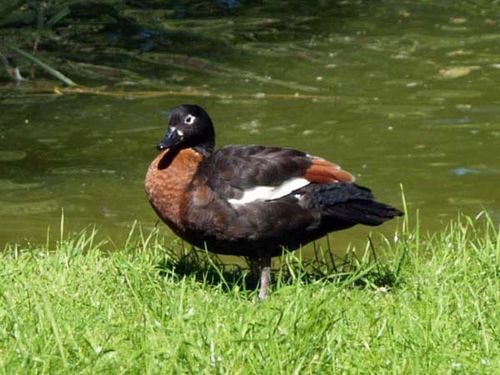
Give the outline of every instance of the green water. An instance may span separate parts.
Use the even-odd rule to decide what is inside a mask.
[[[147,229],[154,227],[157,220],[143,193],[143,180],[147,166],[156,153],[154,146],[166,129],[165,111],[185,101],[200,104],[210,113],[216,125],[218,145],[248,143],[294,147],[336,162],[356,176],[359,184],[370,187],[381,201],[401,206],[400,183],[403,187],[410,210],[419,210],[424,230],[437,230],[460,212],[475,214],[485,209],[496,221],[500,219],[500,4],[490,1],[485,9],[463,2],[380,2],[350,2],[320,3],[303,10],[299,4],[285,11],[274,5],[240,9],[227,15],[185,16],[169,23],[181,36],[157,36],[171,41],[158,47],[153,43],[145,52],[117,57],[114,68],[133,72],[136,81],[122,75],[106,77],[108,89],[189,91],[193,96],[173,95],[150,99],[81,95],[32,95],[28,84],[20,88],[5,83],[0,98],[0,242],[45,242],[49,226],[52,237],[57,236],[63,209],[66,230],[76,230],[95,224],[102,236],[121,244],[136,219]],[[339,253],[350,242],[364,241],[370,229],[354,229],[334,235]],[[81,77],[77,81],[95,87],[99,82]],[[394,230],[394,224],[388,224],[379,230],[387,234]],[[190,33],[186,40],[181,33]]]

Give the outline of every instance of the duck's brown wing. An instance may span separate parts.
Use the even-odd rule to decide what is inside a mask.
[[[184,210],[184,222],[189,231],[188,237],[193,244],[202,244],[213,251],[251,256],[257,252],[260,257],[265,253],[271,256],[278,255],[282,246],[294,249],[331,231],[348,228],[356,224],[377,225],[398,213],[386,211],[393,209],[374,201],[370,190],[352,183],[353,177],[335,164],[296,150],[258,146],[234,147],[230,146],[222,149],[200,164],[190,187]]]
[[[234,205],[247,203],[258,200],[262,201],[277,199],[287,195],[311,183],[321,183],[350,182],[354,181],[353,176],[335,164],[294,149],[249,145],[251,146],[229,146],[222,148],[204,162],[200,166],[195,178],[203,180],[213,191]]]

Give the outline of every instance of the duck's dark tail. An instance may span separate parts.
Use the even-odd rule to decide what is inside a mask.
[[[373,195],[369,189],[360,186],[352,183],[336,183],[332,184],[318,185],[314,192],[315,202],[320,209],[323,215],[323,221],[330,230],[334,230],[347,228],[357,224],[362,224],[372,226],[377,226],[394,217],[404,215],[400,210],[389,205],[375,201]]]

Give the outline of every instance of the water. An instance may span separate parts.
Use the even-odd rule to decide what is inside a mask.
[[[499,20],[491,15],[500,7],[493,1],[483,8],[462,2],[386,2],[337,2],[334,6],[310,5],[301,9],[300,2],[286,12],[271,4],[260,7],[237,8],[238,1],[227,5],[229,15],[211,14],[195,19],[185,15],[170,22],[180,33],[171,35],[141,33],[135,48],[143,51],[116,60],[113,69],[127,69],[128,73],[98,76],[97,81],[105,80],[114,95],[35,95],[29,84],[20,89],[6,84],[0,91],[0,242],[46,242],[48,227],[52,237],[57,235],[63,210],[67,230],[77,230],[96,224],[101,235],[120,245],[136,219],[147,229],[154,227],[157,220],[143,193],[143,180],[147,166],[156,153],[154,146],[166,130],[166,110],[187,101],[205,106],[216,124],[218,145],[252,143],[293,147],[330,159],[356,175],[359,184],[370,187],[381,201],[401,207],[400,184],[403,188],[411,210],[418,210],[424,230],[436,231],[461,212],[476,214],[485,209],[495,220],[500,222],[500,98],[498,88],[500,80]],[[363,244],[370,230],[361,228],[334,234],[338,253],[350,243]],[[184,96],[173,94],[149,98],[142,96],[146,90],[184,91]],[[77,76],[77,81],[96,88],[97,82]],[[387,224],[379,231],[389,235],[394,229],[394,224]],[[123,88],[131,93],[125,97],[116,92]]]

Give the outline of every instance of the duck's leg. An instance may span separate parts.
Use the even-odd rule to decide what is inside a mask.
[[[260,267],[260,285],[259,298],[260,300],[264,300],[266,298],[269,287],[271,276],[271,257],[265,257],[259,259]]]
[[[249,265],[252,277],[260,278],[260,284],[259,299],[263,301],[266,297],[268,292],[271,276],[271,257],[257,258],[253,258],[247,257],[247,261]]]

